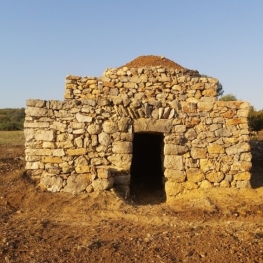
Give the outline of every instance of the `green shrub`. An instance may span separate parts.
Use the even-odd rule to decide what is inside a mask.
[[[248,116],[248,120],[249,126],[252,131],[259,131],[263,129],[263,110],[257,111],[255,111],[253,107],[251,107]]]
[[[23,130],[23,125],[25,117],[25,109],[23,108],[16,109],[14,108],[8,108],[4,109],[0,109],[0,130],[4,131],[8,131]]]

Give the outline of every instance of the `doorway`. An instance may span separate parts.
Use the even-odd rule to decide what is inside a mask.
[[[133,141],[133,154],[131,168],[131,180],[130,184],[131,196],[141,201],[148,203],[157,203],[165,201],[165,197],[163,181],[163,144],[164,138],[163,134],[157,133],[135,133]]]

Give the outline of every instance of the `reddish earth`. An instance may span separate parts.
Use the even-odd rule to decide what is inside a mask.
[[[179,69],[185,69],[182,66],[162,56],[147,55],[143,56],[140,56],[124,65],[119,68],[125,67],[130,68],[136,68],[150,66],[156,67],[157,66],[162,66],[168,68]]]
[[[58,193],[41,192],[24,173],[24,146],[0,146],[0,262],[25,262],[36,263],[67,262],[193,262],[263,262],[263,193],[262,142],[252,144],[253,154],[252,183],[253,188],[240,190],[232,189],[218,189],[202,191],[198,190],[178,197],[170,204],[162,202],[160,197],[154,193],[150,195],[144,193],[129,200],[123,200],[113,191],[98,193],[74,195]]]

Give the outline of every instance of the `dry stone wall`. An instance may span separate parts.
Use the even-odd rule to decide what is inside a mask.
[[[226,187],[235,187],[242,188],[250,186],[250,178],[251,158],[247,118],[249,107],[249,103],[239,101],[227,102],[217,101],[216,92],[218,81],[213,78],[201,77],[198,72],[184,69],[169,69],[159,66],[155,67],[107,69],[100,78],[90,77],[67,76],[65,90],[64,101],[27,100],[26,117],[24,127],[26,142],[26,170],[33,178],[38,179],[42,188],[55,192],[60,191],[77,193],[108,189],[114,187],[122,189],[125,194],[129,193],[130,173],[132,158],[134,133],[144,132],[149,133],[162,133],[164,137],[163,162],[163,179],[167,199],[184,191],[197,188]]]

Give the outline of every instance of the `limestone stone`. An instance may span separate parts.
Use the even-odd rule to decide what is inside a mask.
[[[215,131],[215,135],[218,137],[230,137],[231,136],[231,132],[226,129],[227,128],[221,128],[223,129],[219,129]]]
[[[207,157],[207,152],[206,148],[192,148],[191,151],[191,155],[193,159],[201,159],[199,158],[203,159]]]
[[[97,168],[97,174],[98,178],[103,179],[107,179],[111,177],[111,173],[109,168],[107,167],[101,167]]]
[[[32,170],[43,169],[44,167],[44,165],[41,165],[40,161],[35,161],[37,162],[27,162],[26,165],[25,169],[28,170]]]
[[[170,180],[170,179],[175,182],[184,182],[186,178],[186,174],[182,171],[181,170],[165,169],[164,176]]]
[[[90,172],[90,166],[86,165],[79,165],[75,167],[76,173],[86,173]]]
[[[208,189],[213,187],[213,185],[207,180],[203,180],[200,185],[200,188],[204,189]]]
[[[103,124],[103,131],[106,133],[111,134],[115,132],[117,132],[118,128],[118,127],[117,123],[110,121],[105,121]]]
[[[85,122],[89,123],[92,122],[92,117],[78,113],[77,112],[76,117],[77,121],[80,122]]]
[[[245,181],[247,180],[243,181],[237,181],[236,183],[236,187],[241,189],[244,188],[250,188],[251,186],[250,181]]]
[[[172,155],[165,155],[164,160],[164,167],[170,169],[179,170],[183,170],[183,158],[182,156]]]
[[[250,180],[251,176],[252,175],[248,172],[241,172],[234,175],[234,180],[239,181],[246,181]]]
[[[84,155],[86,152],[86,148],[81,148],[77,149],[68,149],[67,152],[68,155],[73,156]]]
[[[234,125],[243,124],[247,123],[247,119],[245,118],[232,118],[234,119],[230,119],[226,120],[226,124],[229,125]]]
[[[67,182],[66,186],[61,190],[64,192],[75,193],[77,194],[82,192],[85,191],[89,184],[91,184],[91,175],[89,174],[79,174],[77,175],[72,175],[67,178]]]
[[[208,102],[198,102],[197,106],[199,111],[204,112],[210,112],[213,108],[214,105],[212,103]]]
[[[164,133],[168,133],[171,131],[172,127],[172,120],[161,119],[157,120],[145,119],[136,119],[135,121],[134,119],[134,124],[133,129],[134,127],[134,132],[155,132]]]
[[[55,142],[50,142],[44,141],[42,145],[44,149],[45,148],[54,149],[56,146]]]
[[[32,141],[34,139],[35,135],[35,130],[33,129],[24,129],[25,141],[28,142]]]
[[[45,100],[33,99],[27,99],[26,102],[26,106],[36,107],[40,108],[45,107],[46,103],[46,102]]]
[[[45,163],[61,163],[64,161],[59,157],[49,157],[46,156],[42,157],[42,162]]]
[[[40,187],[43,189],[47,189],[47,190],[52,192],[56,192],[60,191],[63,185],[63,179],[59,176],[46,173],[43,173],[40,180]]]
[[[65,156],[65,152],[64,149],[55,149],[51,151],[52,155],[55,156],[60,157]]]
[[[215,171],[211,172],[206,175],[206,180],[207,178],[210,182],[217,183],[221,182],[224,178],[224,174],[222,172],[218,172]]]
[[[101,129],[99,125],[95,124],[90,124],[87,129],[88,133],[92,135],[97,134],[99,134],[101,131]]]
[[[112,176],[111,178],[107,179],[99,179],[92,181],[92,186],[95,191],[100,191],[112,188],[113,187],[114,179]]]
[[[222,145],[216,144],[211,144],[209,145],[208,146],[208,152],[212,154],[223,154],[225,151],[224,147]]]
[[[210,159],[200,159],[200,169],[204,172],[208,172],[210,170],[214,170],[215,168],[215,166],[214,162]]]
[[[85,129],[76,129],[75,131],[74,129],[72,133],[76,135],[86,134],[85,133]]]
[[[186,113],[196,113],[197,111],[197,104],[192,102],[183,102],[181,103],[182,109],[182,111]]]
[[[188,181],[187,180],[184,184],[184,188],[188,190],[191,190],[199,188],[198,187],[198,185],[196,183]]]
[[[189,151],[188,147],[186,145],[184,146],[172,144],[165,144],[164,149],[164,154],[167,155],[181,155]]]
[[[239,153],[249,152],[250,150],[250,145],[247,143],[240,143],[235,145],[234,145],[226,149],[226,153],[229,155],[233,155]]]
[[[50,156],[51,154],[51,150],[49,149],[26,149],[25,152],[26,155],[30,156],[34,155],[33,156],[35,155],[36,156]]]
[[[192,140],[196,138],[197,136],[196,131],[193,129],[188,129],[186,133],[185,132],[185,136],[188,140]]]
[[[130,169],[132,159],[132,155],[130,154],[113,154],[107,158],[112,164],[112,165],[123,169],[120,169],[124,171],[129,171]]]
[[[108,144],[109,146],[111,140],[110,135],[105,132],[103,132],[98,135],[98,140],[101,145],[108,147]]]
[[[54,141],[55,139],[55,131],[53,130],[37,130],[35,133],[35,138],[36,140],[49,141]]]
[[[118,142],[113,142],[112,147],[112,152],[115,153],[121,153],[119,154],[126,153],[132,153],[132,144],[131,142],[127,142],[117,141]]]
[[[222,180],[220,184],[220,187],[225,188],[229,188],[230,186],[229,182],[225,180]]]
[[[186,126],[184,125],[176,125],[174,128],[174,132],[177,133],[184,133],[186,130]]]
[[[171,196],[175,196],[181,193],[184,189],[183,184],[171,181],[167,181],[165,184],[165,190],[167,197]]]
[[[47,108],[30,107],[29,108],[28,106],[25,110],[26,115],[30,116],[37,117],[47,116],[48,110],[47,112]]]
[[[191,168],[186,171],[187,179],[188,181],[193,182],[200,182],[205,179],[205,176],[204,175],[199,169],[195,168]]]

